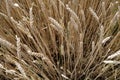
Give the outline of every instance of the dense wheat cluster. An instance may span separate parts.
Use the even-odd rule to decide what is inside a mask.
[[[115,0],[0,0],[0,80],[119,80],[120,78],[120,6],[120,2]]]

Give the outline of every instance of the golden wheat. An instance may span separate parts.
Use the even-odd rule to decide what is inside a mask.
[[[110,0],[1,0],[0,3],[0,80],[101,80],[120,80],[120,71],[119,67],[120,61],[120,0]]]

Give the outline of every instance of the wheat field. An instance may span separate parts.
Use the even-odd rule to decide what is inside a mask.
[[[0,0],[0,80],[120,80],[120,0]]]

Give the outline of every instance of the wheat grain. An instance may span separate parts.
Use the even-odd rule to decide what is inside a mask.
[[[18,3],[16,3],[12,4],[16,7],[20,7]]]
[[[16,71],[14,70],[5,70],[5,72],[11,74],[15,75],[16,73]]]
[[[28,53],[31,53],[32,51],[26,44],[22,44],[22,45]]]
[[[1,12],[0,11],[0,15],[1,15],[7,19],[8,19],[8,16]]]
[[[78,25],[72,17],[70,17],[71,23],[74,27],[75,30],[78,31]]]
[[[33,8],[32,6],[29,10],[30,22],[30,27],[33,28],[33,21],[34,23],[33,16],[33,11],[32,13]]]
[[[89,9],[90,13],[91,13],[98,23],[99,23],[99,18],[95,12],[90,6]]]
[[[65,8],[65,7],[64,3],[60,0],[58,0],[63,7]]]
[[[42,12],[45,14],[46,14],[45,11],[46,13],[46,8],[44,3],[43,0],[38,0],[39,3],[41,7]]]
[[[6,60],[11,63],[14,63],[14,59],[9,55],[4,55]]]
[[[105,18],[106,14],[105,3],[106,2],[102,2],[102,12]]]
[[[16,71],[14,70],[9,70],[5,68],[2,64],[0,64],[0,68],[4,69],[6,73],[7,75],[7,73],[15,75],[16,73]]]
[[[84,11],[82,8],[80,11],[82,16],[82,20],[84,23],[85,25],[86,20],[85,16]]]
[[[68,77],[63,74],[61,74],[62,77],[68,80],[70,80]]]
[[[60,31],[54,24],[50,24],[51,28],[52,27],[57,31],[61,33],[61,29]]]
[[[16,24],[19,25],[17,21],[13,19],[15,18],[11,17],[10,16],[11,21]]]
[[[16,41],[17,47],[17,56],[20,60],[21,58],[21,44],[20,46],[21,42],[20,44],[20,39],[16,34],[16,38],[17,42]]]
[[[0,63],[0,68],[5,69],[3,65],[1,64]]]
[[[118,2],[120,1],[115,1],[116,4],[120,3]]]
[[[70,9],[68,5],[66,5],[66,9],[70,12],[71,16],[76,20],[79,25],[80,25],[79,17],[77,15],[71,8]]]
[[[107,57],[109,58],[106,59],[111,59],[115,57],[120,55],[120,50],[117,51],[113,54]]]
[[[105,62],[103,63],[110,64],[120,64],[120,62],[118,61],[106,60],[102,62]]]
[[[75,17],[75,19],[79,20],[79,19],[76,13],[70,8],[68,7],[70,6],[66,5],[66,9],[70,12],[74,19]],[[78,21],[78,22],[79,22],[80,21]]]
[[[18,30],[19,29],[24,33],[30,38],[33,39],[33,37],[32,37],[30,32],[28,28],[23,26],[23,25],[20,21],[19,24],[16,20],[15,21],[13,17],[10,18],[12,22],[16,25],[17,25]]]
[[[118,10],[110,22],[110,27],[115,25],[119,14],[119,12]]]
[[[44,58],[44,55],[41,53],[33,52],[29,52],[29,54],[34,56]]]
[[[45,56],[43,53],[32,52],[32,51],[27,45],[23,44],[22,45],[26,50],[28,54],[34,56],[42,58],[44,60],[49,58],[46,57]]]
[[[50,0],[51,5],[53,6],[53,10],[57,11],[56,12],[55,16],[57,14],[58,14],[57,4],[56,6],[55,2],[56,1]]]
[[[21,66],[16,60],[15,62],[14,62],[18,69],[21,73],[23,76],[23,77],[27,79],[27,78],[26,74],[24,70]]]
[[[20,80],[22,78],[14,78],[14,80]]]
[[[102,24],[100,27],[100,42],[101,44],[104,36],[104,26]]]
[[[59,30],[63,30],[63,27],[57,22],[59,21],[57,21],[51,17],[49,17],[49,19]]]
[[[102,40],[102,44],[104,44],[111,39],[112,36],[110,36],[106,37],[106,38]]]
[[[63,27],[58,23],[59,22],[54,19],[52,17],[49,17],[49,19],[53,25],[51,25],[53,28],[55,28],[56,30],[59,31],[60,33],[63,32]],[[56,25],[54,26],[54,25]],[[56,26],[56,27],[55,27]]]

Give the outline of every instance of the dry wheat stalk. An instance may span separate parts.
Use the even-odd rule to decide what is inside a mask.
[[[12,49],[16,48],[13,44],[4,39],[0,38],[0,44],[1,44],[9,48],[14,48]]]
[[[9,0],[5,0],[6,4],[7,13],[9,17],[11,16],[9,4]]]
[[[62,44],[60,48],[61,51],[61,55],[65,55],[64,48],[64,46]]]
[[[118,6],[119,14],[120,12],[120,6]]]
[[[94,51],[95,47],[95,43],[96,42],[92,41],[92,53]]]
[[[0,11],[0,15],[1,15],[7,19],[8,19],[8,16],[1,12]]]

